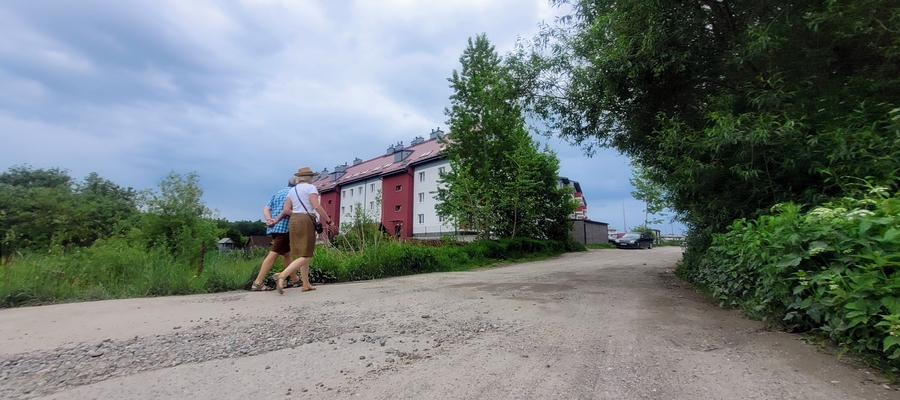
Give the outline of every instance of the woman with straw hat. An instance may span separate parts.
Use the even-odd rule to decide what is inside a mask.
[[[309,271],[310,263],[314,253],[316,232],[315,228],[316,216],[312,213],[312,209],[326,219],[325,222],[329,228],[333,229],[333,222],[319,202],[319,195],[315,186],[311,184],[316,174],[308,167],[301,167],[294,175],[301,181],[289,193],[285,201],[283,211],[275,218],[276,222],[290,215],[289,223],[291,256],[295,258],[280,274],[276,274],[278,292],[282,295],[285,284],[285,279],[299,269],[302,284],[301,290],[305,292],[316,289],[309,282]]]

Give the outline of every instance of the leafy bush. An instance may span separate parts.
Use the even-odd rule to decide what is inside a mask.
[[[804,212],[800,206],[789,203],[774,206],[772,215],[763,216],[753,221],[736,220],[727,233],[714,235],[712,244],[697,268],[687,272],[691,279],[705,286],[725,304],[742,307],[755,317],[777,319],[789,329],[796,331],[814,331],[824,333],[848,350],[874,355],[896,371],[900,366],[900,193],[892,194],[887,187],[875,187],[854,197],[845,197]]]

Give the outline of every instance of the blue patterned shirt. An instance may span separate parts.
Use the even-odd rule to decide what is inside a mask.
[[[269,201],[268,206],[270,209],[271,216],[275,219],[283,209],[285,201],[291,188],[292,187],[287,187],[275,193]],[[289,216],[282,219],[272,227],[267,229],[267,234],[278,233],[289,233]]]

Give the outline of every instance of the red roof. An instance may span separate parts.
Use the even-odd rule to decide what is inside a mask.
[[[342,186],[348,183],[380,176],[384,176],[403,171],[410,165],[438,159],[443,146],[437,139],[432,139],[403,148],[402,151],[412,152],[400,162],[394,162],[394,154],[385,154],[358,164],[347,166],[345,172],[339,179],[332,181],[333,170],[327,175],[321,176],[313,183],[320,193],[332,190],[338,186]]]

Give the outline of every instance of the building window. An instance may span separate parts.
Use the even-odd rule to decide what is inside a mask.
[[[345,207],[342,206],[341,209],[341,213],[344,214],[345,214]]]
[[[444,222],[444,218],[443,216],[439,216],[439,218],[438,216],[439,222],[443,223]]]
[[[400,212],[402,207],[401,205],[397,205],[396,207],[395,205],[395,212]]]
[[[396,192],[398,192],[402,191],[402,185],[397,185],[396,188]]]
[[[443,174],[445,171],[445,167],[439,167],[438,172],[440,173],[438,174]]]
[[[424,214],[418,214],[418,221],[420,224],[424,224]]]
[[[422,192],[418,194],[419,199],[419,203],[423,203],[425,199],[425,194],[426,193]]]
[[[344,190],[343,192],[342,190],[341,197],[342,198],[344,198],[346,195],[346,190]]]
[[[420,172],[419,175],[419,180],[420,182],[424,182],[425,180],[425,172]]]
[[[359,186],[361,187],[358,187],[358,193],[361,194],[363,193],[363,186]]]
[[[352,213],[353,211],[353,206],[351,206],[353,205],[349,206],[349,212]]]
[[[333,202],[333,200],[328,200],[328,204],[331,205]]]
[[[371,201],[369,205],[371,206],[369,208],[372,210],[374,210],[374,205],[375,205],[374,201]]]
[[[350,189],[350,196],[352,197],[354,194],[354,189]]]
[[[375,190],[375,184],[370,184],[370,192],[374,192]]]

